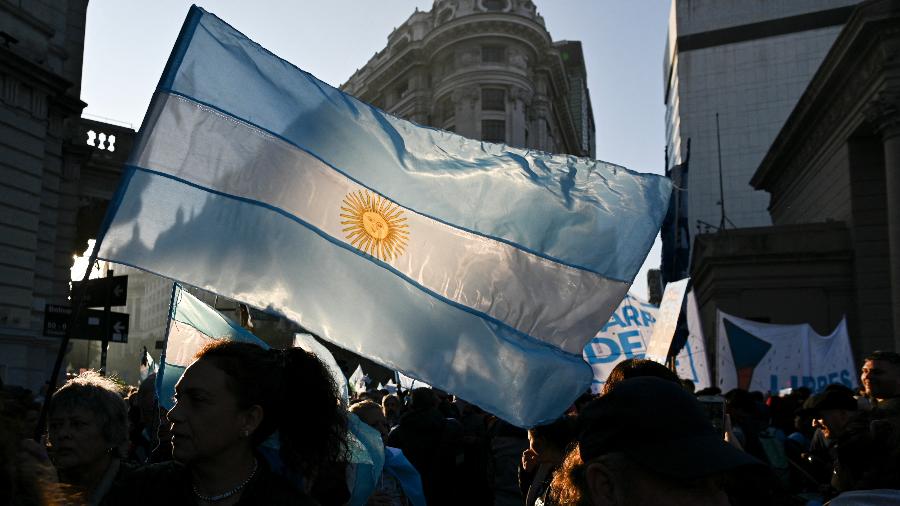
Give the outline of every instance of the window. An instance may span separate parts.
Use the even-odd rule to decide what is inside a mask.
[[[504,63],[506,60],[506,54],[505,47],[497,45],[487,45],[482,47],[482,62],[487,63]]]
[[[438,112],[442,122],[452,119],[455,115],[455,105],[450,97],[447,97],[440,101],[439,106]]]
[[[488,11],[502,11],[506,9],[507,5],[506,0],[482,0],[481,4],[484,9]]]
[[[505,111],[505,90],[499,89],[493,89],[487,88],[481,90],[481,109],[484,111]]]
[[[482,134],[481,136],[482,140],[489,142],[501,143],[505,142],[506,129],[504,120],[482,120],[481,124],[482,128]]]

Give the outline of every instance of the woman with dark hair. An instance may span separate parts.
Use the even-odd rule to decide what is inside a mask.
[[[552,502],[551,483],[554,474],[564,461],[568,448],[576,436],[576,418],[571,416],[565,416],[549,424],[537,426],[528,431],[529,448],[523,452],[519,478],[520,482],[520,487],[526,499],[525,504],[529,506],[540,504],[558,504]]]
[[[214,504],[218,506],[257,504],[315,504],[308,496],[322,470],[342,467],[346,460],[346,414],[339,402],[336,387],[325,365],[312,354],[298,348],[283,350],[265,350],[253,344],[221,340],[204,347],[176,385],[175,405],[167,414],[172,426],[173,457],[176,462],[149,466],[135,472],[131,481],[121,483],[109,504]],[[261,454],[260,447],[277,431],[280,446],[274,466]],[[281,475],[274,473],[272,467],[281,467]]]

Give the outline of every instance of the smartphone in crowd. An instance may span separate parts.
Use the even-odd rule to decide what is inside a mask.
[[[725,398],[716,394],[711,396],[698,396],[697,398],[706,411],[708,418],[712,424],[720,433],[724,435],[725,425]]]

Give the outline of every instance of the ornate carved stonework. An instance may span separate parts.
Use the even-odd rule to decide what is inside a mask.
[[[553,42],[530,0],[508,0],[505,10],[482,11],[480,0],[437,0],[432,11],[416,13],[389,36],[391,46],[379,52],[341,87],[367,102],[379,105],[402,117],[437,121],[441,127],[452,128],[461,135],[476,138],[482,135],[482,120],[506,121],[507,141],[526,147],[554,145],[579,156],[591,155],[594,134],[593,125],[575,124],[574,115],[569,109],[569,92],[587,96],[584,83],[571,83],[567,73],[584,74],[582,57],[565,62],[560,56],[562,46]],[[508,89],[505,111],[482,111],[480,106],[481,88],[487,87]],[[410,81],[409,92],[428,103],[427,107],[410,108],[407,100],[394,101],[391,94],[405,77],[413,74],[429,74],[423,78]],[[485,62],[483,46],[502,45],[506,58]],[[539,119],[548,125],[547,129],[529,130],[524,120],[523,111],[533,120]],[[416,32],[415,39],[399,50],[388,50],[405,34]],[[454,116],[443,114],[448,96],[454,104]],[[581,46],[576,42],[563,42],[566,51],[581,51]],[[539,85],[544,95],[535,108],[531,105]],[[541,137],[550,130],[557,132],[553,143]],[[583,143],[582,138],[590,138],[591,142]]]
[[[863,112],[868,122],[872,124],[876,131],[880,133],[886,138],[900,135],[900,90],[892,90],[883,91],[865,105]]]
[[[516,86],[511,86],[509,92],[509,99],[514,102],[520,101],[527,106],[531,104],[534,93],[530,90],[522,87]]]
[[[453,102],[461,106],[467,106],[471,108],[475,107],[476,103],[480,97],[480,88],[470,84],[469,86],[461,87],[454,90],[451,95]]]
[[[822,153],[822,149],[839,130],[859,114],[876,129],[881,129],[892,113],[896,118],[896,104],[891,106],[887,97],[896,96],[896,92],[884,89],[877,92],[876,97],[884,97],[878,102],[865,99],[872,96],[873,88],[889,68],[896,65],[896,56],[882,50],[888,43],[884,37],[856,41],[853,47],[848,49],[845,58],[839,62],[827,58],[801,98],[780,132],[750,183],[755,187],[772,193],[771,209],[775,209],[781,200],[798,181],[797,175],[816,157]],[[900,37],[900,32],[887,31]],[[789,149],[789,145],[796,145],[796,149]]]

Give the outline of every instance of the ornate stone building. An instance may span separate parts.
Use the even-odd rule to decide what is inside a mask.
[[[577,41],[553,41],[531,0],[437,0],[430,11],[416,11],[388,36],[388,45],[377,53],[342,86],[342,90],[402,118],[454,132],[466,137],[552,152],[595,157],[595,129],[581,44]]]
[[[82,253],[98,229],[107,205],[117,185],[134,133],[132,129],[79,118],[85,105],[80,98],[87,0],[56,2],[35,0],[27,2],[0,2],[0,376],[4,383],[25,386],[36,391],[48,378],[61,340],[42,336],[44,304],[67,304],[73,255]]]
[[[91,149],[87,146],[71,149],[65,142],[77,125],[84,104],[79,98],[87,0],[76,0],[68,2],[0,2],[0,376],[6,382],[36,387],[46,379],[45,364],[55,356],[59,340],[39,337],[44,303],[65,303],[75,232],[74,224],[78,203],[78,163]]]

